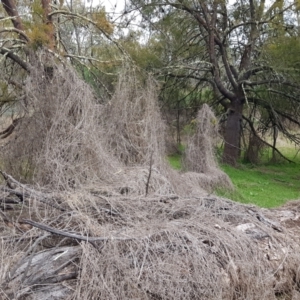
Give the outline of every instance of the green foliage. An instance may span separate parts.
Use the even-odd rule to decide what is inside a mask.
[[[168,161],[172,168],[176,169],[177,170],[182,170],[182,155],[184,151],[185,147],[183,144],[181,144],[176,147],[178,147],[178,151],[177,152],[172,154],[167,157]]]
[[[160,68],[162,65],[160,57],[161,55],[162,47],[160,42],[154,39],[151,39],[145,44],[140,43],[139,40],[141,37],[141,32],[136,32],[130,31],[127,36],[122,38],[120,42],[132,59],[137,65],[143,69],[150,70],[154,68]]]
[[[195,133],[197,123],[195,118],[193,119],[192,119],[189,123],[185,125],[183,129],[183,133],[186,135],[191,135]]]
[[[42,6],[40,1],[34,0],[36,1],[33,1],[31,6],[32,16],[35,19],[37,19],[38,16],[41,21],[44,17],[44,10]]]
[[[178,153],[168,156],[168,159],[169,163],[173,169],[177,170],[181,170],[182,166],[181,161],[181,156],[183,156],[179,153]]]
[[[91,86],[98,97],[103,100],[107,95],[107,91],[112,93],[113,89],[113,85],[116,81],[115,76],[109,75],[107,75],[103,72],[101,72],[99,67],[97,67],[91,66],[90,69],[87,65],[79,64],[75,61],[73,64],[79,74],[81,75],[82,79],[86,82]],[[102,65],[102,70],[115,72],[116,66],[106,64],[107,65]]]
[[[91,14],[91,19],[95,22],[96,26],[106,33],[110,35],[113,34],[114,28],[113,24],[108,21],[106,17],[106,13],[104,9],[103,8],[97,9],[99,8],[95,8],[93,12]]]
[[[31,47],[35,50],[42,47],[42,46],[46,46],[50,44],[51,42],[49,35],[51,33],[52,29],[50,25],[46,24],[37,24],[37,25],[30,26],[32,27],[27,31],[27,35],[30,41],[29,43]]]
[[[268,44],[264,48],[264,54],[265,58],[273,62],[272,63],[273,67],[279,70],[288,71],[299,76],[300,68],[300,60],[299,56],[300,50],[300,36],[292,36],[282,35],[282,36],[270,39]]]

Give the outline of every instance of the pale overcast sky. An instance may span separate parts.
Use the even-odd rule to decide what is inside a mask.
[[[124,8],[125,4],[125,0],[117,1],[119,0],[101,0],[98,2],[104,6],[105,6],[107,12],[109,12],[114,11],[119,12]],[[97,0],[93,0],[95,3],[99,1]]]

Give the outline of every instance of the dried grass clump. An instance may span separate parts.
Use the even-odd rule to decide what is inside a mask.
[[[109,103],[105,106],[98,105],[90,87],[80,79],[74,71],[69,68],[51,61],[51,76],[49,70],[37,65],[33,66],[25,88],[26,94],[24,116],[18,126],[15,137],[3,150],[4,169],[9,171],[14,177],[24,182],[30,182],[60,190],[78,187],[82,184],[110,186],[109,191],[137,194],[159,193],[174,194],[172,184],[167,177],[168,166],[165,161],[164,127],[157,102],[157,85],[150,77],[143,80],[139,79],[132,69],[127,68],[121,73],[115,94]]]
[[[224,187],[229,188],[233,188],[231,181],[227,175],[219,169],[215,156],[215,150],[218,133],[218,122],[213,112],[208,105],[204,104],[198,114],[196,121],[194,134],[189,137],[183,158],[183,165],[186,170],[195,173],[189,173],[184,176],[188,181],[190,180],[192,186],[198,185],[202,186],[205,190],[210,191],[217,187],[219,188]]]
[[[120,171],[119,178],[116,176],[114,181],[119,181],[118,190],[121,194],[140,195],[163,195],[167,196],[176,194],[176,190],[173,179],[174,177],[170,178],[169,174],[166,171],[168,166],[164,165],[165,169],[158,169],[156,166],[150,165],[148,168],[138,167],[127,167]]]
[[[100,108],[96,103],[95,98],[89,86],[78,78],[77,74],[71,69],[62,65],[58,65],[52,60],[51,76],[39,65],[33,66],[30,75],[27,80],[25,90],[26,94],[24,116],[18,126],[15,137],[3,150],[2,158],[5,164],[5,169],[19,179],[37,183],[43,186],[47,185],[53,188],[68,188],[88,181],[109,182],[118,165],[115,161],[102,146],[104,131],[99,125]]]
[[[236,204],[228,200],[216,198],[179,198],[174,200],[158,198],[120,198],[99,196],[97,200],[85,193],[75,195],[78,211],[82,212],[85,206],[86,217],[79,217],[83,225],[82,233],[97,236],[115,237],[99,244],[100,252],[92,246],[82,243],[81,272],[75,292],[69,299],[116,299],[275,299],[277,294],[290,293],[297,288],[292,274],[297,270],[299,259],[292,255],[299,247],[286,236],[286,232],[277,232],[282,229],[255,208]],[[99,211],[100,207],[112,210],[112,215]],[[242,229],[241,224],[251,224],[250,229]],[[91,217],[91,212],[97,208],[98,212]]]
[[[14,138],[3,148],[2,155],[5,170],[21,181],[33,183],[56,190],[73,189],[86,184],[90,185],[107,186],[108,193],[139,195],[166,195],[199,193],[203,194],[203,189],[211,190],[220,180],[222,172],[218,171],[212,155],[208,155],[212,149],[211,144],[203,157],[201,173],[191,176],[187,174],[181,175],[170,169],[165,159],[165,126],[161,117],[157,101],[157,83],[150,77],[144,77],[128,66],[121,72],[114,95],[108,104],[99,106],[90,87],[78,77],[74,71],[48,57],[49,68],[35,63],[26,83],[23,116],[19,122]],[[188,147],[187,160],[192,171],[198,171],[199,164],[192,162],[194,152],[199,156],[200,151],[193,151],[191,142]],[[206,163],[213,168],[202,168]]]
[[[22,253],[19,248],[17,248],[11,243],[6,242],[6,239],[11,237],[11,231],[7,229],[5,225],[2,220],[2,214],[0,214],[1,218],[0,229],[1,234],[0,255],[0,283],[4,282],[9,271],[12,265],[21,258],[22,254]],[[1,288],[0,290],[0,299],[4,299],[3,295],[1,292]]]
[[[103,121],[103,125],[106,129],[106,137],[109,149],[117,158],[128,166],[140,166],[149,165],[151,161],[155,166],[161,166],[165,153],[165,126],[162,120],[157,101],[158,100],[157,91],[157,84],[152,77],[140,78],[145,75],[136,74],[137,71],[126,66],[119,76],[119,80],[114,94],[108,105],[104,109],[101,117]]]
[[[2,293],[11,297],[18,295],[20,299],[50,299],[49,288],[55,286],[55,292],[60,296],[54,299],[234,299],[273,299],[289,297],[297,292],[300,282],[297,274],[300,261],[298,241],[293,241],[293,235],[278,224],[269,211],[262,212],[259,208],[238,204],[229,200],[213,197],[188,197],[184,198],[152,197],[105,196],[102,191],[83,189],[72,193],[45,194],[43,199],[48,199],[49,204],[58,199],[63,212],[48,205],[48,215],[44,215],[45,206],[34,194],[24,202],[23,211],[34,205],[41,212],[36,214],[34,221],[65,233],[81,235],[91,242],[82,241],[58,235],[46,235],[45,231],[34,227],[22,235],[26,241],[17,243],[14,250],[20,257],[17,261],[9,263],[9,269],[1,270],[6,274],[6,279],[1,286]],[[99,241],[92,241],[93,237],[100,237]],[[8,246],[6,240],[3,245]]]

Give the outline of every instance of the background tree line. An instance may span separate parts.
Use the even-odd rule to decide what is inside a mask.
[[[117,74],[124,61],[128,61],[146,72],[152,73],[160,83],[160,97],[163,110],[170,116],[177,133],[177,143],[180,143],[180,133],[184,124],[189,123],[194,119],[199,108],[204,103],[210,103],[219,114],[224,142],[223,161],[234,166],[241,156],[242,142],[246,145],[246,157],[255,162],[260,145],[266,145],[272,148],[274,157],[282,155],[275,146],[279,133],[299,145],[299,104],[300,96],[299,73],[300,69],[299,58],[300,45],[299,30],[299,2],[275,1],[268,4],[263,0],[238,1],[231,3],[220,0],[205,1],[185,0],[165,1],[131,0],[120,14],[108,15],[102,6],[88,6],[79,1],[60,2],[45,0],[29,2],[16,2],[12,0],[1,0],[2,6],[0,12],[0,39],[1,67],[3,71],[0,75],[2,114],[12,107],[19,107],[18,114],[14,115],[12,122],[2,133],[2,137],[6,137],[15,127],[19,118],[26,112],[26,102],[22,90],[26,76],[31,70],[33,61],[39,61],[51,75],[51,67],[47,62],[47,55],[54,56],[59,60],[66,60],[74,66],[85,80],[91,84],[102,101],[108,99],[114,88]],[[45,49],[47,54],[38,58],[39,49]]]

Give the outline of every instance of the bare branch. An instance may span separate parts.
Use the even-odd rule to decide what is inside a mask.
[[[0,34],[6,32],[14,32],[18,34],[18,35],[22,37],[21,40],[26,43],[27,41],[28,43],[29,39],[28,37],[23,30],[20,30],[16,28],[12,27],[7,27],[5,28],[4,28],[0,30]]]
[[[12,134],[14,130],[19,122],[21,118],[16,118],[18,119],[13,120],[12,124],[4,130],[0,132],[1,139],[4,139]]]
[[[18,56],[9,49],[4,48],[0,48],[0,54],[5,55],[11,59],[19,65],[26,71],[29,73],[30,73],[30,69],[29,65]]]
[[[276,148],[274,146],[263,139],[258,135],[254,127],[254,125],[252,121],[250,119],[243,115],[243,119],[246,120],[250,127],[252,132],[254,135],[256,137],[266,145],[273,149],[274,151],[280,155],[280,157],[284,158],[286,160],[291,163],[296,163],[286,157]]]
[[[110,64],[112,63],[111,59],[110,61],[104,61],[97,59],[93,57],[84,56],[69,54],[64,54],[64,57],[67,57],[80,59],[84,60],[93,61],[97,62],[101,64]],[[118,59],[114,61],[119,62],[120,62],[120,63],[124,61],[122,59]],[[114,74],[113,74],[111,75],[116,75]]]
[[[106,32],[95,22],[89,18],[86,17],[82,15],[72,12],[64,10],[57,10],[50,13],[49,12],[49,17],[51,17],[55,15],[63,15],[76,18],[81,19],[93,25],[99,30],[100,30],[103,35],[113,43],[114,43],[124,56],[130,61],[131,61],[131,58],[130,57],[122,46]]]
[[[146,189],[145,196],[149,195],[148,194],[149,189],[149,185],[151,177],[152,170],[153,160],[153,150],[151,153],[149,167],[149,171],[146,184]]]
[[[102,241],[115,240],[126,241],[136,239],[134,238],[130,238],[112,237],[114,236],[108,237],[95,237],[83,236],[79,234],[76,234],[60,230],[31,220],[25,219],[24,218],[23,222],[32,226],[51,233],[59,235],[77,240],[80,240],[92,243],[95,242]]]

